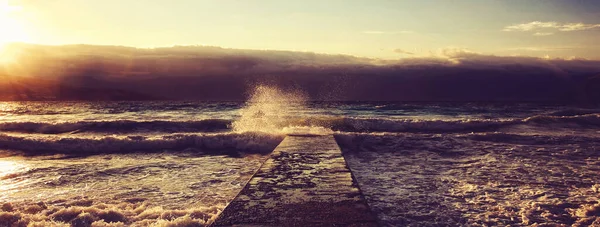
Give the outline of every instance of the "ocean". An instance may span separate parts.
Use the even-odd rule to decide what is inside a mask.
[[[318,133],[324,130],[332,130],[348,164],[369,205],[383,226],[525,226],[538,224],[586,226],[600,223],[600,109],[547,104],[523,103],[319,102],[304,101],[302,95],[266,90],[244,102],[149,101],[137,102],[0,102],[0,226],[182,226],[207,225],[232,200],[287,133]]]

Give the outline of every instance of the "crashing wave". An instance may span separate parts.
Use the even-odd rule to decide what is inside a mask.
[[[0,148],[7,150],[13,150],[24,152],[28,155],[45,154],[52,154],[87,155],[113,153],[152,152],[175,151],[192,151],[206,153],[226,154],[251,153],[268,153],[272,151],[283,138],[283,136],[263,133],[217,133],[215,134],[177,134],[154,137],[135,136],[119,137],[111,136],[94,138],[90,137],[46,137],[16,136],[0,134]]]
[[[576,124],[582,126],[600,126],[600,114],[583,114],[585,115],[563,116],[556,116],[540,115],[527,118],[522,121],[526,123],[547,124]]]
[[[285,134],[288,128],[300,128],[329,129],[342,132],[402,132],[427,133],[482,132],[497,131],[503,127],[519,125],[548,126],[559,124],[563,127],[569,126],[574,127],[600,127],[600,114],[583,114],[585,115],[563,116],[539,115],[522,119],[455,119],[447,120],[399,119],[365,118],[323,116],[280,116],[266,120],[267,116],[259,116],[259,119],[245,119],[241,121],[236,121],[221,119],[210,119],[194,121],[92,121],[53,123],[29,122],[8,122],[0,123],[0,131],[13,132],[51,134],[70,133],[113,133],[152,132],[174,133],[195,132],[218,132],[233,131],[241,133],[246,132],[260,132],[274,134]],[[244,127],[240,127],[241,123],[245,123]]]
[[[207,120],[191,121],[132,121],[128,120],[108,121],[91,121],[69,122],[54,123],[32,122],[10,122],[0,123],[0,131],[51,134],[69,133],[76,132],[109,132],[113,133],[122,132],[148,131],[171,132],[211,132],[223,130],[227,130],[231,122],[230,120],[214,119],[205,119]]]

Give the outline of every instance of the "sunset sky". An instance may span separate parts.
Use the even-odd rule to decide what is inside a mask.
[[[24,42],[55,45],[64,44],[91,44],[151,47],[182,45],[207,45],[233,48],[291,50],[336,54],[348,54],[367,57],[388,59],[430,56],[435,55],[445,48],[462,48],[479,53],[498,55],[521,55],[544,57],[600,59],[600,0],[527,0],[466,0],[458,1],[436,0],[418,1],[368,0],[306,0],[300,1],[266,0],[51,0],[0,0],[0,45],[9,42]]]

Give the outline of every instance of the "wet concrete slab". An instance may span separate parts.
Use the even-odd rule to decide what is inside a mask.
[[[349,170],[338,146],[332,135],[324,136],[289,136],[284,139],[240,193],[224,210],[212,226],[377,226],[376,218],[371,212]]]

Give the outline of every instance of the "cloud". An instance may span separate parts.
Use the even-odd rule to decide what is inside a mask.
[[[574,46],[557,46],[553,47],[522,47],[508,48],[507,50],[527,51],[538,51],[542,52],[553,51],[561,51],[577,49],[583,48],[587,48],[588,47]]]
[[[600,61],[573,59],[540,58],[521,56],[499,56],[477,53],[464,48],[455,47],[440,49],[437,54],[426,57],[408,57],[397,60],[376,60],[342,55],[329,55],[301,52],[283,51],[245,50],[198,46],[143,49],[120,47],[80,45],[60,46],[23,46],[23,53],[16,68],[6,65],[0,65],[0,100],[138,100],[143,99],[176,100],[243,101],[257,83],[277,86],[283,89],[302,90],[313,100],[342,101],[547,101],[567,103],[592,102],[600,103]]]
[[[540,36],[544,36],[551,35],[554,33],[550,31],[564,32],[590,30],[600,28],[600,24],[571,23],[546,22],[536,21],[531,22],[519,24],[510,25],[503,28],[503,31],[510,32],[534,32],[533,35]]]
[[[598,28],[600,28],[600,24],[593,24],[575,23],[571,23],[567,24],[561,25],[563,26],[558,29],[561,31],[575,31],[588,30]]]
[[[367,31],[362,31],[362,33],[367,34],[378,35],[395,34],[413,34],[416,32],[412,31],[405,30],[397,31],[383,31],[373,30],[369,30]]]
[[[534,22],[518,24],[507,26],[502,30],[505,31],[530,31],[545,28],[556,28],[560,25],[556,22],[548,22],[532,21]]]
[[[472,51],[466,48],[458,47],[445,47],[447,48],[442,48],[438,50],[438,53],[442,56],[453,59],[455,58],[459,58],[463,57],[468,56],[478,55],[478,53]]]
[[[393,51],[396,53],[403,54],[414,55],[414,54],[413,52],[409,52],[401,49],[394,49]]]

